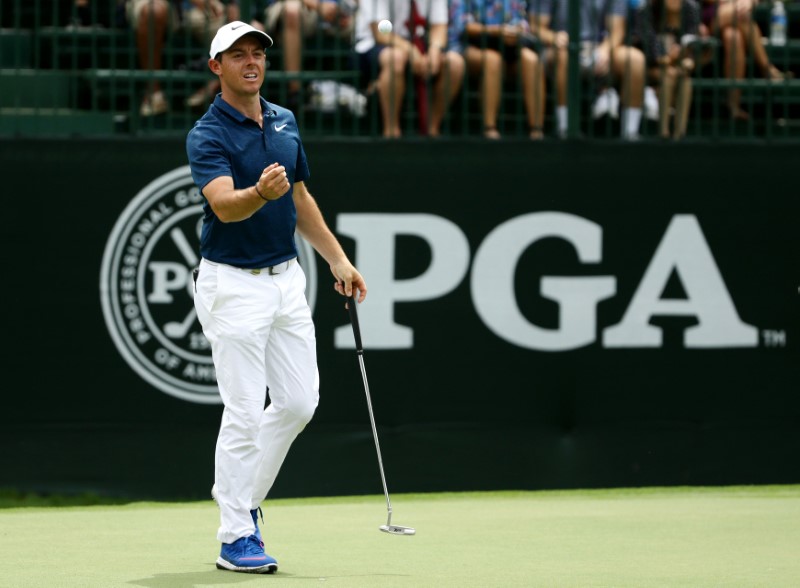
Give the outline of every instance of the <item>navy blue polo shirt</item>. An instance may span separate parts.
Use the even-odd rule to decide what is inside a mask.
[[[262,96],[263,129],[254,121],[246,117],[217,95],[209,109],[187,134],[186,147],[193,180],[202,191],[209,182],[218,177],[228,176],[233,179],[234,188],[243,189],[255,185],[265,167],[274,162],[284,166],[290,182],[290,190],[279,199],[268,202],[251,217],[238,222],[222,223],[205,200],[200,252],[208,260],[243,268],[261,268],[278,264],[298,255],[294,237],[296,225],[296,211],[293,200],[293,182],[305,181],[310,175],[306,157],[293,113],[285,108],[269,103]]]

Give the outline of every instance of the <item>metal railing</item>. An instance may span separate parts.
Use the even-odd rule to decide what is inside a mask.
[[[210,26],[200,33],[185,24],[188,2],[173,2],[158,69],[143,68],[136,33],[127,19],[124,0],[0,0],[0,137],[121,135],[184,135],[207,106],[211,95],[191,101],[215,80],[206,65]],[[286,105],[293,85],[300,87],[296,114],[304,137],[381,137],[382,129],[379,100],[362,86],[359,71],[353,63],[353,36],[331,34],[330,28],[320,27],[304,41],[301,71],[291,72],[284,67],[281,37],[276,37],[276,46],[268,52],[268,69],[262,94],[270,101]],[[800,138],[800,82],[797,78],[770,79],[757,69],[753,57],[746,53],[745,76],[735,79],[725,74],[725,55],[719,35],[707,40],[710,61],[693,73],[692,102],[685,139],[779,140]],[[569,136],[575,138],[619,139],[621,122],[614,109],[595,119],[592,104],[598,94],[598,84],[583,78],[577,70],[582,46],[574,34],[570,43]],[[467,76],[461,90],[445,116],[441,134],[451,137],[476,138],[483,137],[482,101],[479,76]],[[800,16],[800,2],[786,2],[790,37],[783,46],[771,45],[768,35],[770,3],[758,4],[752,16],[763,33],[759,39],[773,63],[783,71],[800,75],[800,41],[793,39]],[[517,72],[506,75],[497,123],[505,138],[526,138],[530,131]],[[403,137],[424,136],[419,124],[420,110],[415,83],[407,83],[401,113]],[[546,77],[544,137],[556,137],[554,83]],[[143,95],[154,85],[160,87],[167,102],[163,111],[147,112],[142,106]],[[242,21],[264,9],[260,0],[227,1]],[[732,118],[727,108],[729,92],[740,91],[742,104],[750,116],[745,121]],[[644,112],[640,130],[641,138],[659,138],[659,124]],[[157,50],[155,25],[151,24],[147,38],[150,58]],[[635,36],[628,34],[626,43],[636,44]],[[547,48],[536,44],[540,55]],[[576,23],[569,32],[579,31]]]

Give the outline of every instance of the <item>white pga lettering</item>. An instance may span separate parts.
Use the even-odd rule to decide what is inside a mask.
[[[596,311],[598,303],[617,294],[615,276],[541,277],[540,295],[557,303],[559,311],[558,328],[545,328],[531,323],[520,311],[514,289],[514,279],[519,257],[529,247],[543,238],[561,238],[572,245],[581,264],[596,264],[602,260],[602,226],[576,215],[559,212],[536,212],[513,218],[492,230],[478,247],[472,265],[470,284],[475,311],[488,328],[499,337],[520,347],[544,351],[565,351],[589,345],[597,339]],[[427,214],[341,214],[337,220],[337,231],[356,240],[356,265],[369,279],[370,303],[359,309],[364,344],[377,349],[405,349],[413,347],[413,330],[394,321],[394,302],[422,301],[442,296],[460,285],[469,268],[470,247],[464,233],[450,220]],[[754,347],[758,345],[758,330],[740,319],[695,215],[674,215],[630,302],[620,323],[602,330],[603,347],[659,347],[662,343],[662,329],[649,323],[654,316],[693,316],[699,323],[684,330],[684,345],[689,348]],[[394,278],[395,244],[397,235],[411,235],[424,239],[432,251],[431,265],[419,276],[400,280]],[[679,276],[686,295],[684,299],[667,299],[660,297],[673,271]],[[334,346],[345,349],[353,345],[351,329],[346,325],[336,329]]]

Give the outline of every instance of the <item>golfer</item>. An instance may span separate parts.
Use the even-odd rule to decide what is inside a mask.
[[[222,544],[216,567],[239,572],[270,573],[277,570],[277,560],[266,554],[258,524],[260,505],[268,494],[293,441],[311,419],[319,401],[315,330],[305,294],[306,276],[297,262],[295,230],[329,263],[338,293],[363,301],[367,291],[365,281],[347,257],[305,185],[310,170],[292,111],[266,101],[259,93],[265,76],[266,49],[273,44],[268,35],[238,20],[220,28],[210,45],[209,69],[220,78],[221,92],[187,135],[186,146],[193,179],[205,198],[200,250],[201,258],[195,284],[194,304],[205,335],[210,342],[219,390],[224,407],[215,453],[215,482],[212,491],[221,511],[217,538]]]

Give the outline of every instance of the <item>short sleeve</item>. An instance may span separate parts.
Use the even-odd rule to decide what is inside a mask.
[[[199,126],[192,129],[187,136],[186,146],[188,159],[193,180],[202,191],[208,183],[218,177],[233,177],[233,173],[229,155],[223,144],[222,139],[208,129]]]

